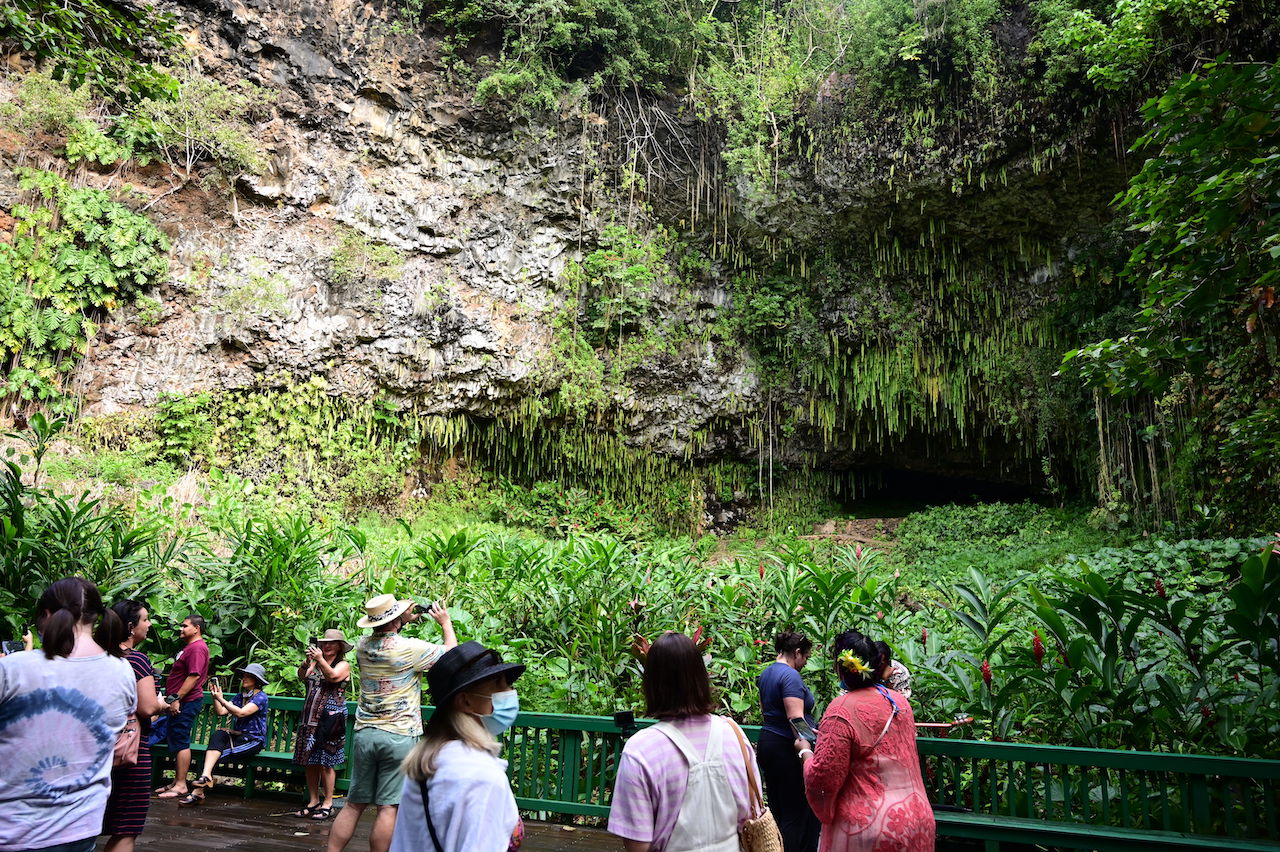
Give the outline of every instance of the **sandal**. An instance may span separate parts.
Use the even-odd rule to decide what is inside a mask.
[[[164,792],[158,794],[158,798],[165,799],[178,799],[190,795],[190,791],[178,791],[171,787]]]
[[[214,782],[210,776],[201,776],[194,782],[193,787],[208,790],[213,788]]]
[[[170,791],[176,785],[176,781],[175,781],[155,789],[153,792],[154,795],[159,795]]]
[[[184,797],[178,800],[177,804],[181,807],[191,807],[199,805],[204,801],[205,795],[204,790],[198,788],[193,790]]]
[[[316,806],[311,805],[307,805],[294,812],[291,815],[297,818],[310,818],[314,812],[320,809]]]
[[[332,815],[333,807],[321,807],[314,809],[310,817],[312,820],[323,820],[327,819]]]

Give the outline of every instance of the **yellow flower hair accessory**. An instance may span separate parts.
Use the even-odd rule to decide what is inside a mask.
[[[852,652],[852,650],[846,649],[837,656],[837,660],[843,668],[850,672],[858,675],[864,678],[872,672],[871,667],[863,660]]]

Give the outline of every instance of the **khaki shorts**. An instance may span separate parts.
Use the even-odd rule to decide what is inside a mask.
[[[399,805],[404,776],[399,765],[417,742],[417,737],[393,734],[376,728],[362,728],[355,731],[354,736],[352,775],[347,797],[347,802],[356,804]]]

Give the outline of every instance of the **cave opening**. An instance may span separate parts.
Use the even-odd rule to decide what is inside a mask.
[[[994,502],[1046,502],[1051,499],[1043,490],[1029,483],[959,475],[948,475],[887,466],[880,466],[859,471],[859,487],[840,501],[842,509],[849,515],[859,517],[900,517],[936,506],[952,504],[965,505]]]

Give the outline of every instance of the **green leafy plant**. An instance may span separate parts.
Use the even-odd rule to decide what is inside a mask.
[[[177,92],[170,98],[145,98],[132,111],[134,121],[160,150],[184,184],[192,179],[197,164],[207,163],[210,167],[205,180],[230,183],[243,174],[257,174],[266,166],[254,137],[253,124],[274,101],[271,93],[244,80],[230,87],[200,73],[192,66],[186,65],[176,70]]]
[[[9,356],[2,394],[27,400],[55,401],[60,397],[59,376],[72,368],[95,328],[92,316],[117,306],[143,288],[159,285],[168,274],[168,240],[148,219],[117,202],[104,190],[74,187],[57,174],[21,168],[19,186],[34,197],[31,203],[14,205],[15,239],[0,245],[0,350]]]
[[[0,7],[0,43],[32,52],[51,61],[53,79],[67,82],[75,90],[88,80],[121,100],[155,97],[170,91],[168,77],[143,58],[173,49],[181,42],[173,15],[145,6],[137,7],[98,0],[70,0],[63,2],[48,0],[15,0]]]
[[[342,228],[337,245],[330,254],[330,274],[333,282],[344,286],[359,282],[367,278],[394,280],[399,276],[405,262],[405,255],[394,247],[375,241],[354,229]]]

